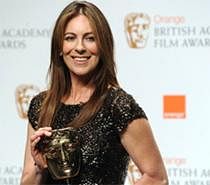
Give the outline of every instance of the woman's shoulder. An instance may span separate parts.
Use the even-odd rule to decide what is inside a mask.
[[[138,118],[146,118],[147,120],[147,117],[144,111],[139,105],[133,97],[133,96],[121,88],[112,88],[110,91],[111,102],[109,103],[109,107],[111,111],[113,118],[114,121],[115,119],[115,125],[118,131],[120,132],[126,128],[129,123],[134,120]]]
[[[46,96],[47,92],[48,91],[42,91],[38,93],[39,94],[34,95],[32,99],[31,100],[30,104],[32,104],[41,105]]]
[[[127,101],[132,101],[134,100],[132,95],[123,89],[124,88],[118,87],[112,87],[111,86],[109,95],[113,102],[114,103],[118,103],[122,101],[124,102]]]
[[[46,97],[47,92],[45,91],[43,91],[35,95],[34,96],[31,100],[29,105],[28,112],[28,117],[29,121],[35,129],[37,128],[39,116],[40,110],[45,97]]]

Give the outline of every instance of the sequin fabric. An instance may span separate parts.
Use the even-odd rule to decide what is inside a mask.
[[[93,120],[77,130],[81,136],[82,165],[79,174],[75,177],[68,179],[68,183],[66,180],[56,181],[51,178],[47,170],[45,171],[43,176],[45,177],[42,184],[74,184],[85,185],[123,185],[127,174],[127,168],[129,160],[129,156],[120,141],[120,135],[131,121],[140,118],[147,118],[143,110],[136,102],[132,96],[120,88],[110,88],[103,105]],[[58,111],[53,125],[53,129],[65,127],[65,125],[71,121],[79,112],[82,105],[67,105],[62,103]],[[29,120],[33,127],[33,128],[38,129],[37,122],[41,105],[43,100],[43,92],[33,98],[30,104],[28,115]]]

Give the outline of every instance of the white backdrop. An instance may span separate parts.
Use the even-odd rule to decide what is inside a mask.
[[[166,165],[171,185],[210,185],[210,149],[209,145],[210,137],[209,115],[210,99],[210,25],[209,21],[210,15],[210,1],[206,0],[197,1],[185,0],[178,0],[169,2],[165,0],[157,0],[153,2],[145,0],[125,0],[119,1],[105,0],[91,0],[104,12],[111,26],[114,35],[116,48],[116,60],[118,68],[118,77],[123,88],[133,95],[146,112],[150,120],[152,128]],[[15,185],[19,183],[23,161],[27,124],[27,120],[20,117],[17,107],[18,102],[16,98],[15,93],[20,85],[25,85],[29,88],[33,85],[41,90],[45,88],[45,79],[49,60],[51,32],[56,18],[60,12],[70,1],[65,0],[61,1],[53,0],[21,0],[9,0],[5,1],[1,0],[0,5],[0,93],[0,122],[1,126],[0,133],[0,185]],[[147,29],[148,39],[143,48],[133,48],[129,46],[126,37],[126,30],[124,26],[125,17],[131,13],[147,15],[150,21]],[[129,177],[125,184],[132,185]]]

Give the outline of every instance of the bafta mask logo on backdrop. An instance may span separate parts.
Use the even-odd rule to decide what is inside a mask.
[[[19,85],[16,89],[15,92],[16,108],[17,106],[18,115],[23,119],[27,119],[27,113],[29,106],[30,102],[34,95],[35,95],[39,92],[40,92],[39,88],[33,85],[21,84],[23,85]]]
[[[133,162],[131,159],[128,166],[128,172],[127,177],[130,185],[134,185],[136,182],[136,181],[140,179],[141,175],[137,167]]]
[[[149,32],[150,25],[151,21],[150,17],[146,14],[142,13],[129,13],[125,18],[124,23],[126,36],[128,44],[131,48],[145,48],[148,40]]]

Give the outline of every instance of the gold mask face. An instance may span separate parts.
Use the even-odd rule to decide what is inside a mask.
[[[49,171],[51,174],[53,179],[64,179],[76,176],[79,172],[81,163],[81,152],[80,147],[79,136],[76,130],[72,128],[68,127],[68,128],[54,130],[52,131],[52,135],[49,137],[44,137],[38,144],[38,148],[43,154],[46,159]]]

